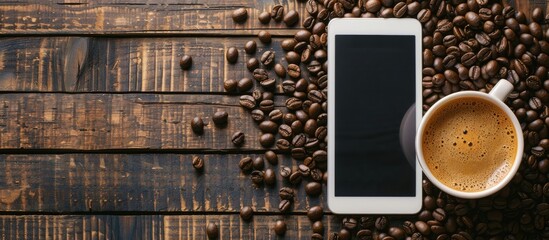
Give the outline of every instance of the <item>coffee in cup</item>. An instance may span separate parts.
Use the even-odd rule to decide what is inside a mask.
[[[514,114],[502,101],[514,87],[506,80],[502,80],[494,88],[490,94],[468,91],[451,94],[437,102],[425,115],[420,125],[416,142],[416,149],[420,163],[427,177],[438,187],[455,196],[467,198],[475,198],[485,196],[498,190],[508,183],[517,170],[521,160],[523,145],[521,128]]]

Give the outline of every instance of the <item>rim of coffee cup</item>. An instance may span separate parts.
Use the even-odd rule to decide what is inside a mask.
[[[524,141],[520,134],[522,131],[519,121],[509,107],[502,101],[487,93],[472,91],[462,91],[446,96],[435,103],[424,115],[418,129],[415,142],[417,155],[417,159],[424,173],[431,182],[437,187],[447,193],[456,197],[471,199],[475,199],[485,197],[493,194],[505,187],[513,178],[518,170],[522,159],[524,145]],[[427,165],[423,156],[422,142],[423,132],[428,118],[430,118],[433,112],[447,102],[463,97],[478,97],[489,101],[502,109],[512,122],[517,136],[517,149],[515,158],[512,166],[507,175],[498,183],[484,190],[476,192],[468,192],[457,190],[447,186],[441,182],[432,174]]]

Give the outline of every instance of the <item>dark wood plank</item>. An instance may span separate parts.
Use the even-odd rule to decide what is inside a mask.
[[[267,25],[262,24],[256,19],[261,12],[269,10],[276,4],[281,4],[288,10],[293,9],[299,11],[301,16],[307,16],[303,4],[296,0],[285,1],[269,0],[230,0],[226,1],[208,0],[203,1],[183,0],[149,1],[52,1],[28,0],[26,1],[11,1],[0,3],[0,34],[115,34],[119,35],[138,34],[170,35],[177,34],[222,35],[255,35],[259,30],[269,28],[274,34],[281,35],[292,34],[292,30],[282,23],[277,23],[273,21]],[[231,14],[234,10],[244,6],[248,11],[249,18],[244,24],[238,24],[232,21]]]
[[[246,61],[253,56],[259,58],[264,51],[271,50],[276,52],[276,61],[287,66],[280,43],[284,38],[275,38],[271,44],[263,45],[256,37],[226,38],[193,37],[171,38],[109,38],[99,37],[95,38],[79,37],[16,37],[16,38],[0,38],[0,91],[80,92],[209,92],[225,93],[222,82],[226,79],[240,79],[246,77],[251,78],[252,74],[246,68]],[[230,64],[226,61],[225,52],[230,47],[237,47],[239,51],[239,61],[235,64]],[[193,57],[193,66],[190,70],[182,71],[179,65],[179,60],[185,53]],[[258,50],[255,55],[246,54],[243,49],[246,42],[253,39],[258,43]],[[278,78],[271,70],[271,77]]]
[[[268,213],[279,213],[278,208],[279,200],[278,191],[281,186],[293,186],[278,175],[279,168],[283,165],[297,169],[298,162],[286,156],[280,156],[278,165],[272,166],[266,162],[265,166],[274,170],[277,174],[277,182],[274,186],[254,186],[251,181],[249,175],[241,172],[238,166],[240,159],[246,156],[260,157],[264,154],[195,154],[205,160],[205,168],[203,173],[196,172],[192,165],[193,154],[66,154],[54,155],[34,154],[32,155],[0,155],[0,211],[9,212],[106,212],[172,212],[176,213],[237,212],[244,206],[252,206],[257,212]],[[296,195],[293,207],[294,212],[305,212],[310,206],[321,205],[327,210],[324,196],[316,197],[307,197],[302,186],[309,180],[305,179],[300,185],[295,186]]]
[[[248,112],[238,104],[238,96],[179,94],[67,94],[11,93],[0,95],[0,149],[51,149],[74,150],[116,150],[120,149],[171,150],[230,151],[255,150],[263,149],[258,142],[260,131]],[[215,127],[210,118],[219,108],[229,113],[229,122],[226,128]],[[203,135],[197,135],[192,132],[190,122],[196,116],[201,116],[207,124]],[[237,130],[246,133],[246,143],[240,148],[235,148],[230,139]],[[277,96],[276,105],[281,106],[283,98]]]
[[[184,215],[180,216],[170,215],[141,215],[129,216],[107,215],[67,215],[59,216],[37,215],[15,216],[11,215],[5,216],[0,216],[0,231],[5,239],[207,239],[205,229],[208,223],[213,222],[219,226],[219,239],[281,239],[274,231],[274,223],[280,219],[285,219],[287,226],[287,231],[283,239],[305,239],[309,239],[312,233],[311,224],[306,216],[255,215],[250,222],[243,222],[238,215],[231,215]],[[335,216],[325,216],[323,220],[326,237],[329,232],[338,231],[340,226]]]

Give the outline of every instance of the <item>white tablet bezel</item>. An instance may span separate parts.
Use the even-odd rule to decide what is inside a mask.
[[[416,92],[415,96],[416,104],[416,130],[419,125],[422,114],[422,100],[421,91],[422,87],[421,83],[422,75],[422,36],[421,25],[416,19],[393,19],[371,18],[345,18],[331,20],[328,27],[328,130],[328,206],[332,212],[343,214],[411,214],[416,213],[422,208],[422,170],[416,159],[416,192],[415,197],[335,197],[335,155],[330,146],[334,143],[336,115],[334,111],[335,101],[335,67],[334,63],[335,59],[335,36],[343,34],[346,35],[412,35],[416,36],[415,40],[416,54]]]

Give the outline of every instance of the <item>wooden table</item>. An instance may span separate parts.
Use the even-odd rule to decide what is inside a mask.
[[[238,96],[225,93],[222,80],[251,76],[243,64],[250,56],[243,52],[244,42],[255,38],[260,30],[268,29],[273,35],[273,43],[269,45],[259,44],[258,54],[272,48],[280,59],[284,53],[279,43],[296,32],[298,27],[288,28],[282,23],[260,24],[256,17],[263,11],[268,11],[277,3],[298,11],[302,17],[307,15],[302,2],[294,0],[283,1],[273,0],[155,0],[64,0],[54,1],[32,0],[16,0],[0,3],[0,110],[0,212],[0,238],[13,239],[130,239],[140,237],[156,239],[204,239],[206,222],[214,222],[219,225],[222,239],[266,239],[277,238],[272,228],[276,220],[284,218],[288,224],[287,239],[309,239],[312,225],[304,214],[310,206],[320,205],[327,209],[325,196],[310,199],[299,186],[292,215],[281,215],[278,210],[278,188],[285,184],[279,178],[276,187],[254,188],[249,178],[240,172],[238,161],[245,156],[260,156],[265,151],[257,142],[260,132],[247,112],[238,105]],[[209,124],[201,137],[191,133],[190,120],[197,115],[211,123],[211,116],[219,108],[230,114],[228,127],[221,129]],[[247,7],[250,18],[243,24],[235,24],[230,17],[233,10],[239,7]],[[339,217],[328,213],[323,219],[326,234],[340,229]],[[230,142],[230,136],[237,130],[245,131],[247,138],[246,144],[238,150]],[[239,62],[233,66],[225,60],[224,53],[232,45],[240,50]],[[242,206],[252,206],[257,212],[251,222],[243,222],[238,214]],[[194,64],[190,71],[181,71],[178,60],[184,53],[193,56]],[[194,171],[190,159],[196,155],[205,158],[205,171],[201,174]],[[536,6],[547,6],[543,1],[510,3],[526,12]],[[280,165],[298,166],[289,156],[282,156],[276,170]],[[284,98],[276,97],[276,106],[282,106]]]

